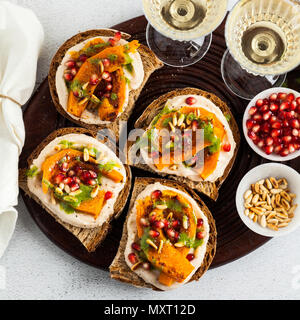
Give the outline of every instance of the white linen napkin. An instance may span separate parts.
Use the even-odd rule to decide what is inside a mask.
[[[3,254],[13,233],[17,217],[17,212],[14,207],[17,203],[18,191],[18,159],[24,143],[25,134],[21,105],[25,104],[30,97],[34,88],[36,77],[37,62],[40,49],[44,38],[44,34],[42,26],[32,11],[13,4],[6,1],[0,1],[0,95],[9,97],[21,104],[19,105],[7,98],[0,97],[0,259]]]

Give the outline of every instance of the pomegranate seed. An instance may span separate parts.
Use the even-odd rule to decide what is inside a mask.
[[[268,133],[270,130],[270,124],[267,122],[266,122],[261,126],[261,130],[266,133]]]
[[[254,115],[257,111],[258,109],[254,106],[253,106],[249,109],[249,113],[248,111],[249,115],[253,116],[251,115]]]
[[[142,267],[146,270],[150,270],[150,266],[151,267],[149,262],[144,262],[142,265]]]
[[[68,163],[67,162],[63,162],[60,166],[60,170],[64,172],[67,172],[68,170]]]
[[[295,111],[297,107],[297,102],[296,101],[292,101],[290,105],[290,110]]]
[[[73,75],[70,73],[65,73],[64,76],[65,80],[68,81],[72,81],[73,79]]]
[[[106,78],[105,81],[107,82],[111,82],[112,81],[112,77],[110,76]]]
[[[286,120],[285,119],[282,123],[284,127],[289,127],[290,125],[288,121]]]
[[[299,150],[300,148],[300,144],[298,143],[294,143],[294,146],[296,150]]]
[[[167,234],[169,238],[174,238],[175,236],[175,230],[173,229],[167,229]]]
[[[203,226],[203,219],[201,218],[199,219],[197,219],[197,226],[198,228],[202,226]]]
[[[70,186],[71,193],[72,192],[77,191],[80,187],[79,188],[79,184],[75,183],[77,182],[72,181],[69,186]]]
[[[265,153],[268,155],[272,153],[274,148],[272,145],[267,145],[269,146],[265,146],[264,149]]]
[[[282,138],[278,137],[274,137],[276,138],[273,138],[274,142],[274,146],[275,144],[277,146],[282,144]]]
[[[276,104],[275,103],[271,103],[270,108],[271,111],[274,112],[278,110],[279,108],[280,107]]]
[[[71,177],[66,177],[63,181],[64,184],[69,184],[67,185],[71,184],[72,180],[73,181]]]
[[[248,136],[252,141],[253,139],[253,141],[257,139],[257,135],[252,131],[250,131],[252,130],[248,131]]]
[[[128,256],[128,258],[132,265],[133,264],[137,263],[137,257],[135,253],[130,253]]]
[[[178,220],[173,220],[172,223],[172,227],[174,228],[178,228],[180,225],[180,221]]]
[[[289,93],[286,98],[286,101],[287,99],[290,103],[291,102],[295,100],[295,95],[293,93]]]
[[[174,240],[177,241],[179,237],[179,232],[175,231],[175,233]]]
[[[247,129],[250,129],[254,126],[255,122],[254,120],[250,119],[249,118],[246,122],[246,125]]]
[[[287,94],[285,93],[280,92],[279,94],[278,92],[278,99],[283,100],[285,100],[287,96]]]
[[[140,220],[140,223],[144,226],[146,227],[149,226],[149,221],[148,223],[147,219],[142,217]]]
[[[78,184],[80,184],[81,181],[80,180],[78,177],[73,177],[74,182]]]
[[[274,151],[276,154],[280,154],[281,151],[283,147],[282,145],[278,145],[274,147]]]
[[[155,223],[156,219],[156,213],[154,212],[152,213],[150,213],[149,218],[149,220],[151,224]]]
[[[65,175],[61,173],[60,173],[56,175],[54,179],[54,183],[56,184],[60,184],[63,180],[65,177]]]
[[[109,198],[112,198],[113,194],[111,191],[107,191],[105,194],[105,198],[104,196],[105,200],[111,199]]]
[[[283,111],[289,109],[290,105],[291,104],[287,101],[285,101],[281,103],[279,109],[281,111]]]
[[[269,106],[265,104],[261,107],[260,107],[259,111],[263,113],[269,111]]]
[[[225,143],[223,146],[223,151],[228,152],[230,152],[231,148],[231,144],[229,143]]]
[[[264,100],[263,98],[264,105],[269,105],[269,99],[265,98]]]
[[[79,57],[79,61],[81,62],[85,62],[87,59],[88,58],[86,54],[81,54]]]
[[[96,185],[96,180],[94,179],[88,179],[87,182],[87,184],[92,186]]]
[[[102,60],[103,66],[105,67],[109,67],[110,65],[110,60],[106,58]]]
[[[292,131],[292,134],[293,136],[297,136],[298,138],[299,134],[299,130],[294,128]]]
[[[281,130],[279,129],[272,129],[271,134],[271,135],[273,138],[277,137],[281,134]]]
[[[99,79],[97,75],[98,74],[93,74],[90,78],[89,84],[90,83],[92,85],[97,85],[98,81],[99,83]]]
[[[84,172],[83,170],[82,177],[84,180],[91,178],[90,172],[85,170]]]
[[[262,116],[265,121],[269,120],[269,119],[271,116],[272,115],[270,111],[268,111],[264,113],[263,114]]]
[[[188,261],[192,261],[195,257],[194,254],[191,253],[187,255],[186,258]]]
[[[260,126],[261,125],[257,124],[253,126],[252,130],[255,134],[256,133],[260,131]]]
[[[106,71],[105,70],[102,74],[102,79],[106,80],[109,76],[110,78],[110,73]]]
[[[267,137],[265,140],[265,142],[266,146],[270,146],[273,145],[274,140],[273,139],[272,137]]]
[[[289,153],[294,153],[296,151],[293,143],[290,143],[288,146]]]
[[[261,148],[264,147],[265,143],[264,144],[264,139],[263,141],[262,139],[258,141],[257,146]]]
[[[259,107],[263,106],[264,102],[264,100],[262,99],[258,99],[256,102],[256,106]]]
[[[109,42],[111,46],[115,46],[117,42],[115,42],[117,41],[112,38],[109,38],[108,42]]]
[[[69,170],[67,174],[68,174],[69,177],[73,177],[75,175],[75,171],[73,170]]]
[[[290,136],[284,136],[283,135],[282,140],[285,145],[287,145],[292,141],[292,137]]]
[[[278,94],[274,93],[270,95],[269,100],[272,101],[276,101],[277,99],[277,95]]]
[[[300,97],[297,97],[296,100],[298,106],[300,106]]]
[[[276,116],[274,115],[272,115],[269,120],[270,123],[272,123],[278,120]]]
[[[112,89],[112,83],[111,85],[110,83],[106,85],[106,89],[107,91],[111,91]]]
[[[289,153],[289,152],[288,148],[284,148],[286,149],[282,149],[280,153],[281,156],[284,157],[288,155]]]
[[[205,235],[204,232],[201,231],[196,233],[196,238],[199,239],[203,239]]]
[[[278,114],[278,118],[281,119],[283,119],[283,121],[286,117],[286,112],[282,111],[281,110]]]
[[[164,228],[165,226],[164,222],[161,220],[159,221],[155,221],[154,226],[155,228],[160,229]]]
[[[196,103],[196,98],[194,97],[188,97],[185,102],[189,105],[192,105]]]
[[[137,251],[141,251],[141,249],[140,245],[134,242],[134,244],[133,242],[131,246],[132,248],[132,249]]]
[[[78,98],[79,96],[79,92],[77,91],[72,91],[74,96]]]
[[[70,69],[75,67],[76,66],[76,62],[74,60],[70,60],[66,62],[65,65],[66,67]]]
[[[272,123],[271,127],[275,129],[280,129],[281,127],[281,122],[279,121],[275,121],[277,122]]]
[[[160,234],[158,231],[154,230],[150,230],[149,233],[150,237],[155,238],[159,236]]]
[[[97,178],[97,173],[92,170],[89,170],[90,176],[92,178]]]
[[[294,119],[295,115],[295,111],[289,111],[287,112],[286,113],[286,118],[289,119]]]
[[[151,193],[151,197],[153,200],[157,200],[158,199],[162,196],[162,192],[160,190],[156,190]]]
[[[293,128],[298,129],[300,128],[300,124],[298,120],[299,119],[292,119],[290,122],[290,124]]]
[[[77,73],[77,69],[76,68],[72,68],[70,71],[70,72],[74,77]]]
[[[115,41],[119,41],[121,38],[121,32],[119,31],[115,33],[114,38]]]
[[[285,128],[283,128],[283,134],[284,136],[288,136],[292,134],[292,129],[289,127]]]
[[[262,120],[262,115],[258,113],[254,114],[256,115],[253,115],[253,120],[257,121],[258,122]]]

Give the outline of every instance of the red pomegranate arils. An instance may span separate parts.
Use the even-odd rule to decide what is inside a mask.
[[[155,238],[159,236],[160,234],[158,231],[154,230],[150,230],[149,232],[149,236],[153,238]]]
[[[276,104],[275,103],[271,103],[270,108],[271,111],[274,112],[278,110],[279,108],[280,107]]]
[[[167,229],[167,231],[166,231],[169,238],[174,238],[175,236],[175,230],[173,229]]]
[[[271,133],[272,138],[278,137],[281,133],[281,130],[279,129],[273,129],[272,128]]]
[[[279,94],[278,92],[278,99],[283,100],[285,100],[287,96],[287,94],[285,93],[280,92]]]
[[[191,253],[187,255],[186,258],[188,261],[192,261],[195,257],[194,254]]]
[[[258,113],[257,113],[253,115],[253,120],[257,121],[258,122],[262,120],[262,115]]]
[[[286,101],[287,99],[290,103],[291,102],[295,100],[295,95],[293,93],[289,93],[286,98]]]
[[[77,73],[77,69],[75,67],[71,69],[70,72],[74,77]]]
[[[269,146],[265,146],[264,149],[265,153],[268,155],[272,153],[274,148],[272,145],[267,145]]]
[[[103,66],[105,67],[109,67],[110,65],[110,60],[106,58],[102,60]]]
[[[298,138],[299,134],[299,130],[294,128],[292,131],[292,134],[293,136],[297,136]]]
[[[280,156],[284,157],[288,155],[289,153],[289,152],[288,148],[285,148],[281,150],[280,155]]]
[[[137,261],[137,257],[135,253],[130,253],[128,256],[128,258],[131,264],[135,264]]]
[[[262,116],[265,121],[269,120],[270,116],[271,118],[272,113],[269,111],[268,111],[264,113],[263,114]]]
[[[81,54],[79,57],[79,61],[81,62],[85,62],[87,59],[88,58],[86,54]]]
[[[298,97],[297,96],[296,101],[299,107],[300,105],[300,97]]]
[[[158,199],[162,196],[162,192],[160,190],[156,190],[151,193],[151,197],[153,200],[157,200]]]
[[[269,106],[265,104],[261,107],[260,107],[259,111],[262,113],[269,111]]]
[[[143,269],[148,270],[150,270],[151,266],[149,262],[144,262],[142,265]]]
[[[252,131],[255,133],[259,132],[260,128],[260,126],[261,125],[257,124],[253,126]]]
[[[134,242],[134,244],[133,242],[131,246],[132,248],[132,249],[137,251],[141,251],[141,249],[140,245]]]
[[[273,139],[272,137],[267,137],[265,140],[265,142],[266,146],[270,146],[273,145],[274,140]]]
[[[202,226],[203,226],[204,221],[203,220],[202,218],[198,219],[197,220],[197,226],[198,228]]]
[[[114,40],[118,42],[121,38],[121,32],[119,31],[117,32],[116,32],[114,36]]]
[[[65,64],[65,66],[69,69],[74,68],[76,66],[76,62],[73,60],[68,60]]]
[[[280,154],[281,151],[283,147],[282,145],[277,145],[274,147],[274,151],[276,154]]]
[[[205,235],[204,232],[201,231],[196,233],[196,238],[199,239],[203,239]]]
[[[282,111],[289,109],[290,105],[291,104],[287,101],[285,101],[281,103],[279,107],[279,110]]]
[[[288,146],[289,153],[294,153],[296,151],[293,143],[290,143]]]
[[[70,73],[65,73],[64,76],[65,80],[70,81],[74,80],[73,79],[73,75]]]
[[[283,135],[282,140],[285,145],[287,145],[292,141],[292,137],[290,136],[284,136]]]
[[[150,225],[146,218],[142,217],[140,220],[140,223],[144,226],[146,227]]]
[[[290,110],[295,111],[297,107],[297,103],[295,100],[291,102],[290,106]]]
[[[257,111],[258,110],[257,107],[253,106],[249,109],[249,115],[251,115],[251,116],[255,114]]]
[[[280,121],[274,121],[276,122],[272,123],[271,127],[275,129],[280,129],[282,125]]]
[[[255,122],[254,120],[250,119],[249,118],[246,122],[246,125],[247,129],[250,129],[254,126]]]
[[[155,221],[154,226],[155,228],[160,229],[164,228],[165,226],[164,222],[161,220],[157,221]]]
[[[89,84],[90,83],[92,85],[96,85],[99,81],[99,79],[97,75],[98,74],[93,74],[90,78]]]
[[[186,103],[189,105],[192,105],[196,103],[196,98],[194,97],[189,97],[186,99]]]
[[[56,175],[54,179],[54,183],[58,185],[59,184],[62,182],[65,177],[65,175],[61,173],[60,173]]]
[[[256,106],[259,107],[260,107],[264,104],[264,100],[262,99],[258,99],[256,102]]]
[[[261,148],[265,145],[264,140],[262,140],[262,139],[258,141],[257,146]]]
[[[267,122],[266,122],[261,126],[261,130],[266,133],[268,133],[270,130],[270,124]]]
[[[277,99],[277,95],[278,94],[274,93],[270,95],[269,100],[272,101],[276,101]]]
[[[108,77],[110,77],[110,73],[106,71],[105,70],[102,74],[102,79],[107,80]]]
[[[113,194],[111,191],[107,191],[105,194],[104,198],[106,199],[104,200],[110,200],[108,199],[112,198]]]
[[[228,152],[230,152],[231,148],[231,144],[229,143],[225,143],[223,146],[223,151]]]
[[[300,124],[298,119],[292,119],[290,122],[290,124],[293,128],[298,129],[300,128]]]

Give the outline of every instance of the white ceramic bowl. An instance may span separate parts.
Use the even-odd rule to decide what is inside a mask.
[[[260,93],[251,100],[246,109],[244,113],[243,120],[243,129],[244,135],[248,143],[253,150],[262,157],[269,160],[276,161],[286,161],[291,160],[297,158],[300,154],[300,150],[294,152],[294,153],[290,154],[285,157],[283,157],[274,153],[267,155],[264,151],[264,150],[260,148],[256,145],[254,143],[248,136],[248,130],[246,126],[246,121],[250,118],[249,111],[250,108],[255,105],[256,101],[259,99],[263,99],[267,98],[273,93],[277,93],[281,92],[286,93],[294,93],[294,94],[296,98],[300,96],[300,93],[294,90],[288,88],[280,87],[274,87],[276,88],[271,88],[264,91]]]
[[[300,175],[297,171],[286,165],[281,164],[277,163],[266,163],[258,166],[249,171],[243,178],[240,182],[236,194],[236,205],[238,213],[245,225],[253,231],[261,235],[269,237],[275,237],[285,235],[293,231],[300,226]],[[268,228],[264,228],[258,223],[252,221],[249,217],[244,214],[245,209],[244,206],[244,193],[250,188],[251,184],[256,182],[264,178],[271,177],[271,176],[277,178],[286,178],[288,182],[289,188],[291,191],[297,195],[294,201],[298,206],[294,212],[294,216],[288,226],[281,228],[277,231]]]

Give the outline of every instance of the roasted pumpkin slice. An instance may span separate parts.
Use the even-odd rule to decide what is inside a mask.
[[[104,205],[105,201],[105,192],[104,190],[100,190],[95,198],[94,198],[88,200],[82,201],[78,207],[76,207],[76,211],[82,212],[90,215],[94,216],[95,219],[97,219]]]
[[[126,63],[126,53],[131,52],[135,52],[139,46],[139,42],[135,40],[123,46],[110,47],[103,50],[102,51],[86,60],[80,68],[77,73],[72,82],[78,82],[82,85],[88,83],[87,89],[88,96],[91,96],[94,92],[98,84],[90,84],[91,77],[95,74],[101,79],[103,70],[100,66],[99,61],[105,58],[110,58],[111,63],[104,69],[111,74],[117,70],[122,68],[122,65]],[[85,98],[80,100],[76,97],[72,91],[70,91],[68,100],[68,104],[67,111],[75,116],[80,117],[88,105],[89,99]]]

